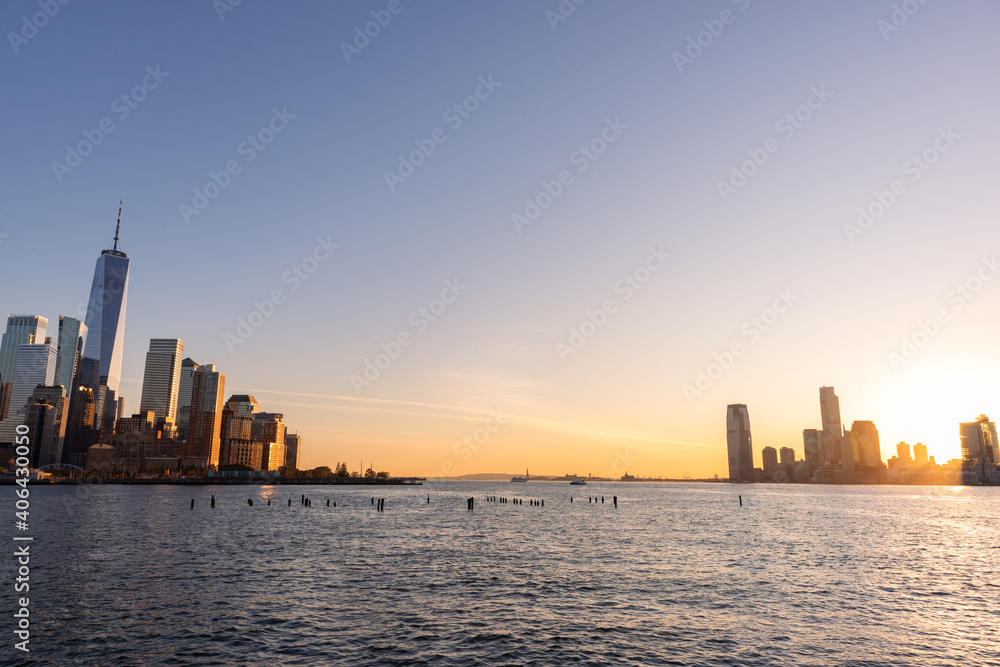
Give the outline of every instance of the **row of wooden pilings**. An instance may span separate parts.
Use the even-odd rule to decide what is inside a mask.
[[[485,501],[500,504],[512,504],[523,505],[523,499],[497,496],[487,496]],[[379,499],[371,497],[371,505],[376,507],[376,511],[381,512],[385,511],[385,498]],[[544,499],[529,499],[529,506],[545,507]],[[605,496],[600,496],[599,502],[597,496],[588,496],[588,503],[605,503]],[[311,499],[307,498],[302,494],[299,501],[302,506],[311,507]],[[467,510],[474,510],[475,497],[469,497],[467,501]],[[210,504],[211,508],[215,509],[216,503],[214,494],[212,494]],[[618,503],[617,496],[613,496],[613,504],[617,509]],[[252,507],[254,503],[252,498],[247,498],[248,505]],[[191,498],[191,510],[195,508],[195,499]],[[331,500],[327,499],[326,507],[331,506]],[[427,504],[431,503],[429,494],[426,500]],[[292,500],[288,498],[288,507],[292,505]],[[271,506],[271,500],[268,498],[267,505]],[[574,502],[574,498],[570,496],[570,503]],[[337,507],[336,501],[332,506]],[[742,507],[742,501],[740,497],[740,504]]]

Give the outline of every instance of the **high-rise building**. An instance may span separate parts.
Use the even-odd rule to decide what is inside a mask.
[[[289,468],[297,470],[301,459],[301,452],[302,440],[299,435],[286,432],[285,436],[286,456],[284,465]]]
[[[0,442],[14,442],[17,426],[24,424],[27,413],[28,401],[37,386],[52,386],[55,380],[56,350],[51,344],[23,344],[18,346],[16,363],[14,369],[8,417],[1,426],[3,430],[0,434]]]
[[[283,414],[258,412],[253,416],[252,435],[253,439],[262,443],[262,470],[276,470],[285,465],[286,454],[285,439],[285,426],[283,422]]]
[[[220,455],[220,463],[224,465],[246,465],[255,470],[262,470],[263,446],[261,440],[254,438],[253,427],[254,416],[259,412],[259,407],[255,398],[250,395],[233,395],[225,403],[222,421]]]
[[[193,378],[193,374],[198,367],[198,364],[188,357],[182,360],[179,384],[177,406],[177,418],[176,423],[178,439],[186,439],[189,419]]]
[[[823,448],[820,430],[815,429],[803,429],[803,443],[806,462],[811,465],[823,465]]]
[[[221,424],[224,401],[225,375],[217,371],[215,365],[200,366],[193,374],[192,393],[185,462],[190,465],[198,465],[202,467],[218,466],[220,457]]]
[[[100,422],[98,426],[110,430],[118,416],[118,397],[121,377],[125,319],[128,289],[129,260],[126,254],[117,248],[121,214],[120,206],[113,247],[103,251],[97,260],[85,320],[88,332],[84,356],[97,362],[98,372],[98,387],[93,387],[97,403],[95,419]]]
[[[80,360],[84,353],[88,331],[87,326],[78,319],[60,316],[58,340],[55,384],[64,386],[68,397],[75,384]]]
[[[822,438],[824,463],[840,464],[844,459],[843,428],[841,420],[839,401],[833,387],[821,387],[819,391],[822,422]]]
[[[172,433],[176,418],[179,387],[181,372],[181,358],[183,351],[183,342],[179,339],[151,339],[146,358],[139,412],[153,411],[156,425]]]
[[[70,397],[69,414],[61,462],[83,468],[85,467],[88,448],[97,443],[98,433],[94,426],[94,422],[96,406],[93,389],[88,386],[77,385]]]
[[[32,440],[30,458],[33,468],[61,462],[69,408],[69,400],[62,385],[48,386],[38,385],[34,390],[28,400],[24,424],[28,425]]]
[[[996,466],[1000,461],[1000,441],[997,436],[996,424],[984,415],[980,415],[975,422],[960,423],[960,439],[962,455],[967,464],[978,466],[989,465]]]
[[[878,431],[872,421],[861,421],[855,420],[849,433],[855,452],[855,461],[861,465],[870,466],[879,466],[882,462]]]
[[[897,443],[897,458],[904,462],[908,463],[912,461],[909,444],[903,442]]]
[[[913,445],[913,450],[914,462],[919,465],[926,465],[928,462],[928,452],[926,446],[919,442]]]
[[[781,465],[789,465],[795,463],[795,453],[793,448],[787,447],[783,447],[779,449],[780,461]]]
[[[13,396],[14,370],[20,345],[44,342],[47,330],[47,318],[34,315],[10,315],[7,319],[6,329],[0,344],[0,388],[3,394],[0,410],[6,406],[7,411],[0,411],[0,443],[13,443],[17,426],[23,424],[23,415],[19,418],[16,414],[20,408],[13,406]]]
[[[732,404],[727,407],[727,446],[729,470],[729,481],[734,482],[754,481],[752,447],[748,410],[746,404]]]
[[[777,450],[773,447],[768,446],[762,449],[762,466],[766,476],[770,477],[773,469],[777,467],[778,463],[778,455]]]

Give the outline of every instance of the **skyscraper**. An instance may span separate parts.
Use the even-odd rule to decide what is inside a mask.
[[[960,439],[962,455],[967,464],[978,466],[989,465],[996,466],[1000,460],[1000,441],[998,441],[996,426],[986,415],[980,415],[975,422],[960,423]]]
[[[783,465],[790,465],[795,463],[795,456],[794,449],[789,447],[783,447],[779,449],[780,459],[780,463]]]
[[[207,467],[219,465],[221,424],[224,399],[225,375],[217,370],[213,364],[201,366],[194,372],[192,384],[192,393],[185,464]]]
[[[919,465],[926,465],[928,462],[928,455],[927,446],[919,442],[913,445],[913,454],[915,463]]]
[[[301,450],[302,442],[301,438],[298,434],[286,433],[285,438],[286,453],[285,466],[293,469],[297,469],[301,461]]]
[[[120,385],[128,286],[129,260],[126,254],[117,248],[121,214],[121,204],[112,248],[103,251],[97,260],[85,319],[88,332],[84,356],[97,362],[98,376],[98,387],[93,387],[97,404],[96,417],[100,428],[111,428],[117,416],[117,399]]]
[[[729,468],[729,481],[734,482],[753,481],[753,460],[749,419],[747,406],[743,404],[732,404],[727,407],[727,445]]]
[[[30,454],[32,467],[61,463],[70,400],[66,397],[65,390],[61,385],[47,386],[35,386],[27,404],[25,423],[29,427],[32,439],[32,446]]]
[[[859,421],[855,420],[852,424],[849,434],[851,440],[856,451],[856,462],[866,466],[879,466],[882,462],[878,431],[872,421]]]
[[[181,356],[183,352],[183,342],[179,339],[151,339],[146,358],[139,412],[154,411],[154,423],[158,426],[168,427],[171,432],[175,423],[181,370]]]
[[[76,382],[79,363],[84,353],[88,330],[87,326],[78,319],[59,316],[59,326],[55,384],[63,386],[68,397],[70,395]]]
[[[10,315],[7,319],[6,329],[0,344],[0,391],[3,395],[0,405],[0,428],[0,443],[12,443],[16,429],[22,422],[17,420],[17,408],[12,408],[11,404],[15,365],[19,346],[26,343],[31,344],[45,341],[47,326],[47,318],[33,315]],[[14,420],[9,424],[3,424],[9,419]],[[8,414],[11,408],[15,414]],[[3,411],[4,406],[9,411]]]
[[[3,421],[0,442],[13,442],[16,435],[16,427],[23,424],[27,415],[28,400],[38,385],[51,386],[55,381],[56,349],[50,344],[23,344],[18,346],[16,362],[13,373],[13,380],[9,406],[8,419]]]
[[[803,429],[803,441],[805,457],[806,462],[811,465],[823,465],[823,450],[821,434],[817,429]]]
[[[843,429],[840,412],[839,399],[835,393],[833,387],[820,387],[820,399],[822,423],[822,438],[824,462],[838,464],[843,461]]]
[[[177,403],[177,417],[176,421],[177,431],[177,438],[186,440],[189,420],[191,400],[193,377],[194,372],[198,368],[198,364],[188,357],[182,360]]]

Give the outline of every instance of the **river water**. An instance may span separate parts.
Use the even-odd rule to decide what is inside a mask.
[[[341,487],[31,486],[30,529],[14,531],[14,487],[0,487],[11,512],[2,536],[10,546],[14,534],[31,536],[30,655],[14,650],[15,558],[3,555],[3,664],[102,665],[524,665],[1000,665],[1000,488],[610,483],[576,487],[563,483],[438,482],[412,487]],[[523,504],[486,502],[491,495],[525,499]],[[385,512],[376,512],[371,497],[385,498]],[[475,510],[468,511],[465,498],[475,496]]]

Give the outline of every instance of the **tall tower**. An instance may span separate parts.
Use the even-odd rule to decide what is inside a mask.
[[[835,393],[833,387],[820,387],[820,400],[822,423],[822,438],[824,462],[836,464],[840,464],[843,459],[843,432],[840,412],[839,399]]]
[[[803,429],[803,441],[805,457],[806,462],[811,465],[822,465],[823,461],[823,449],[822,445],[821,432],[816,429]]]
[[[176,422],[177,430],[177,437],[181,439],[186,439],[189,421],[192,391],[193,381],[193,375],[199,365],[189,357],[182,360],[177,403],[177,418]]]
[[[29,400],[38,385],[51,386],[55,381],[56,349],[50,344],[22,344],[18,348],[9,408],[8,419],[3,422],[4,433],[0,441],[13,442],[17,426],[25,423]]]
[[[218,466],[220,462],[220,442],[225,384],[225,375],[217,371],[214,365],[209,364],[200,367],[193,373],[192,392],[185,462],[203,467]]]
[[[734,482],[753,481],[753,461],[751,437],[749,419],[747,406],[743,404],[732,404],[727,407],[727,444],[729,467],[729,481]]]
[[[75,382],[80,360],[84,353],[88,331],[87,326],[78,319],[59,316],[59,326],[55,384],[63,386],[67,396],[71,395]]]
[[[96,362],[98,373],[98,386],[94,388],[96,407],[96,418],[99,428],[109,428],[117,416],[117,398],[120,385],[128,286],[129,260],[126,254],[117,248],[121,214],[121,202],[113,247],[102,252],[97,261],[85,321],[89,331],[84,356]]]
[[[171,431],[176,421],[176,417],[181,370],[181,359],[183,351],[183,342],[179,339],[151,339],[146,359],[139,412],[150,411],[155,412],[154,425],[169,425]]]

